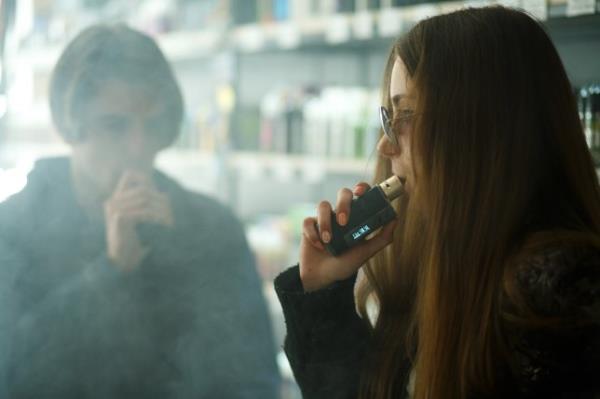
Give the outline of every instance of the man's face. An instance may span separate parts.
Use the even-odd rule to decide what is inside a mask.
[[[143,87],[116,80],[111,80],[102,84],[96,95],[85,104],[80,118],[83,139],[73,145],[74,164],[91,180],[96,184],[101,192],[108,194],[112,192],[119,178],[125,170],[133,170],[147,174],[151,173],[156,155],[164,146],[164,130],[168,128],[162,103]]]

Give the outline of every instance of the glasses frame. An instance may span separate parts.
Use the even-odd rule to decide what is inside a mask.
[[[399,145],[398,139],[398,135],[393,131],[392,124],[392,118],[390,117],[390,113],[386,107],[380,105],[379,112],[380,120],[382,129],[388,140],[395,146]],[[415,114],[412,110],[411,112],[398,118],[398,120],[403,121],[411,121]]]

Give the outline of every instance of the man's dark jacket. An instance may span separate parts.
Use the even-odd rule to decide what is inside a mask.
[[[122,273],[107,259],[104,223],[91,221],[76,202],[70,176],[70,165],[67,157],[39,161],[29,177],[26,188],[0,205],[0,398],[275,398],[279,380],[276,366],[272,333],[258,275],[240,223],[226,208],[211,199],[185,190],[163,174],[156,172],[154,178],[157,187],[170,196],[176,227],[170,230],[150,225],[139,226],[140,239],[151,248],[150,254],[134,272]]]

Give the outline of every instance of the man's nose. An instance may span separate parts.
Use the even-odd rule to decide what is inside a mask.
[[[133,156],[139,155],[143,153],[146,145],[147,138],[144,129],[143,125],[140,123],[135,123],[132,127],[127,136],[127,143],[128,153]]]

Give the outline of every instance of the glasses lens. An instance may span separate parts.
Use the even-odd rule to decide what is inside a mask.
[[[380,106],[380,116],[382,128],[388,139],[394,144],[396,143],[395,138],[396,137],[392,134],[391,123],[389,113],[386,108],[382,106],[381,108]]]

